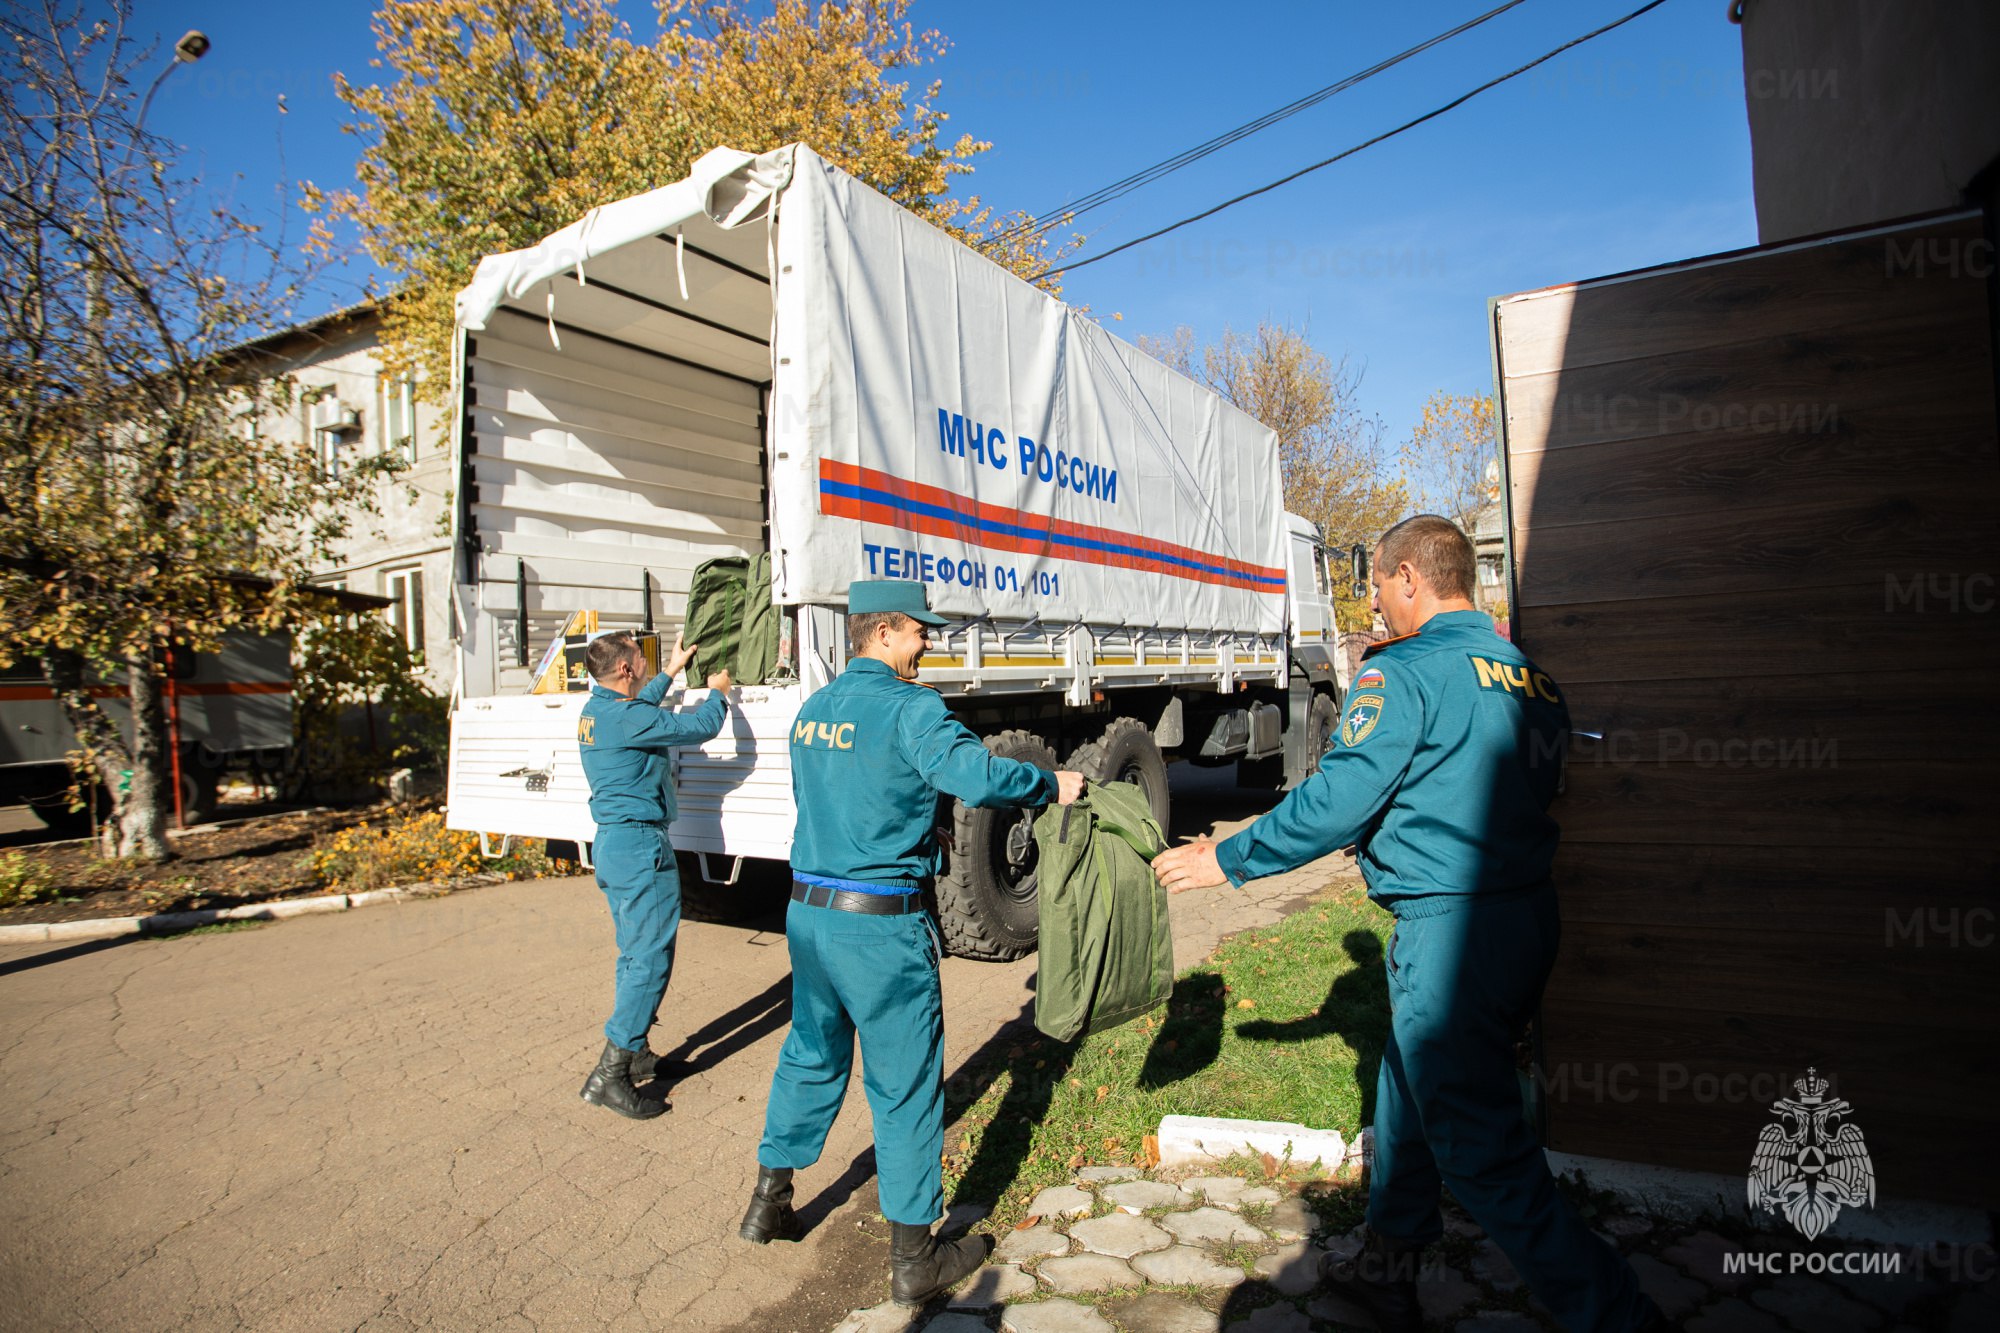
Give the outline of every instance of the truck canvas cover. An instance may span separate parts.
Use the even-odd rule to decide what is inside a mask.
[[[1268,429],[798,145],[757,156],[720,148],[703,157],[688,180],[599,209],[535,248],[487,258],[458,302],[461,327],[480,331],[501,307],[546,320],[551,344],[584,328],[743,380],[767,383],[765,460],[774,601],[841,605],[854,578],[907,578],[927,583],[932,605],[946,616],[1164,626],[1271,635],[1285,627],[1285,553],[1277,460]],[[769,347],[741,336],[760,300]],[[755,223],[769,223],[760,265],[743,242]],[[733,271],[689,257],[697,252],[731,256]]]

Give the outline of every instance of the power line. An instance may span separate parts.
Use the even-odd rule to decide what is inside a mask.
[[[1319,89],[1262,116],[1113,183],[1093,191],[1060,208],[1023,221],[994,234],[987,243],[1000,243],[1054,229],[1089,211],[1322,102],[1437,45],[1485,23],[1527,1],[1509,0],[1496,8],[1332,84]]]
[[[1038,281],[1052,273],[1067,273],[1117,254],[1214,215],[1244,201],[1276,189],[1312,172],[1333,164],[1445,114],[1476,96],[1520,75],[1575,47],[1601,36],[1663,5],[1667,0],[1652,1],[1615,21],[1570,41],[1509,72],[1476,87],[1438,108],[1321,161],[1312,164],[1279,179],[1236,196],[1205,210],[1099,254],[1071,263],[1052,266],[1037,273],[1029,281]]]

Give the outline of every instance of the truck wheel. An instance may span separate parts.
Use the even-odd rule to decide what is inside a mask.
[[[1170,827],[1171,798],[1165,762],[1147,727],[1134,718],[1121,718],[1113,721],[1099,737],[1073,751],[1065,767],[1082,773],[1089,780],[1101,783],[1124,782],[1138,786],[1144,793],[1153,814],[1164,832]]]
[[[954,846],[947,874],[936,882],[940,920],[947,950],[961,957],[1003,961],[1022,957],[1035,949],[1039,925],[1032,809],[979,809],[954,800],[950,809]],[[1055,754],[1040,738],[1025,730],[1008,730],[986,739],[987,748],[995,756],[1027,762],[1052,772],[1056,767]]]
[[[215,754],[205,745],[193,744],[182,747],[180,770],[183,818],[189,826],[213,820],[219,806],[220,781],[225,764],[222,756]]]
[[[1331,746],[1338,714],[1338,710],[1331,695],[1319,693],[1314,695],[1309,712],[1307,740],[1312,764],[1316,766],[1319,760]]]

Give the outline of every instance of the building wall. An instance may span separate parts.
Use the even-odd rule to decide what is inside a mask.
[[[2000,771],[2000,618],[1990,614],[1993,515],[2000,493],[1986,279],[1966,271],[1884,264],[1885,254],[1957,254],[1982,234],[1978,215],[1929,222],[1502,298],[1495,316],[1518,602],[1512,623],[1524,648],[1563,685],[1576,728],[1559,802],[1563,948],[1542,1009],[1549,1146],[1583,1155],[1727,1174],[1743,1173],[1773,1104],[1813,1068],[1855,1106],[1883,1196],[1990,1205],[2000,1181],[1986,1144],[2000,1069],[1967,1057],[2000,1027],[2000,977],[1988,950],[2000,865],[1984,816]]]
[[[1742,23],[1745,83],[1760,239],[1767,243],[1954,207],[1966,202],[1975,177],[2000,158],[2000,5],[1991,0],[1928,0],[1911,6],[1872,0],[1745,0]]]
[[[357,513],[332,562],[318,572],[322,581],[341,584],[353,592],[395,597],[412,574],[420,590],[422,677],[431,689],[444,694],[452,684],[453,661],[450,602],[452,566],[448,522],[453,486],[447,416],[442,409],[417,402],[413,391],[405,401],[412,413],[389,400],[401,387],[383,374],[379,353],[379,319],[365,310],[358,315],[333,318],[285,337],[276,350],[304,394],[325,393],[357,414],[357,428],[338,434],[337,457],[348,464],[387,450],[408,450],[412,463],[392,479],[375,483],[376,513]],[[296,428],[304,435],[312,433],[311,408],[301,408]],[[413,437],[405,443],[402,428],[413,426]]]

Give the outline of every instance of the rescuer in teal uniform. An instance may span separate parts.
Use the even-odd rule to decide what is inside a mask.
[[[1020,807],[1075,800],[1083,778],[994,756],[917,677],[930,628],[946,622],[929,611],[921,583],[859,580],[849,587],[848,628],[852,656],[838,679],[808,697],[793,726],[791,752],[797,821],[791,858],[794,880],[786,927],[793,975],[792,1022],[773,1078],[754,1194],[738,1234],[757,1243],[799,1234],[791,1204],[793,1171],[816,1163],[845,1096],[858,1034],[874,1128],[881,1210],[892,1226],[892,1298],[903,1305],[920,1305],[978,1267],[991,1245],[984,1236],[940,1244],[930,1227],[944,1210],[940,1164],[944,1108],[939,934],[922,897],[939,865],[934,828],[940,791],[978,807]]]
[[[1375,606],[1394,637],[1370,650],[1350,688],[1338,736],[1315,774],[1249,828],[1217,844],[1202,839],[1156,858],[1155,872],[1170,891],[1275,875],[1354,844],[1371,899],[1395,914],[1395,933],[1385,961],[1393,1017],[1379,1072],[1367,1242],[1353,1259],[1321,1264],[1328,1287],[1366,1307],[1386,1333],[1415,1333],[1423,1325],[1414,1282],[1420,1251],[1441,1236],[1440,1185],[1475,1218],[1563,1326],[1581,1333],[1646,1328],[1662,1320],[1630,1266],[1560,1197],[1537,1140],[1523,1119],[1514,1053],[1555,959],[1560,924],[1550,871],[1560,832],[1546,810],[1557,791],[1570,720],[1559,688],[1471,605],[1474,549],[1450,520],[1423,514],[1386,532],[1374,555]]]
[[[677,864],[666,828],[678,815],[667,752],[671,747],[698,744],[717,736],[726,715],[725,693],[732,684],[727,670],[708,677],[709,697],[684,715],[661,708],[665,694],[699,645],[682,646],[678,635],[666,668],[648,683],[646,657],[630,632],[600,634],[586,646],[586,666],[595,681],[579,718],[578,742],[597,835],[594,843],[595,877],[609,904],[619,951],[613,1012],[605,1026],[606,1046],[581,1091],[582,1099],[634,1119],[652,1119],[669,1109],[664,1100],[639,1093],[637,1086],[662,1072],[646,1038],[669,983],[681,905]]]

